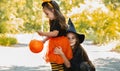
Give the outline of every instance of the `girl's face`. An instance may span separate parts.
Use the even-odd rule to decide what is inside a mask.
[[[75,34],[73,33],[68,33],[67,36],[69,40],[70,44],[71,48],[72,47],[76,44],[77,40]]]
[[[50,10],[45,7],[43,10],[46,15],[50,20],[54,20],[55,18],[54,14],[54,10]]]

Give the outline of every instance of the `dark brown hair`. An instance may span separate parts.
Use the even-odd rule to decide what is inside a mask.
[[[76,49],[79,48],[82,50],[82,57],[86,60],[84,61],[89,62],[87,63],[91,65],[89,66],[91,66],[93,70],[91,71],[95,71],[95,67],[91,61],[90,60],[88,56],[86,51],[85,50],[81,45],[79,42],[79,40],[77,34],[74,33],[75,36],[77,41],[76,42],[74,48],[73,49],[74,53]]]
[[[61,25],[62,30],[63,29],[67,29],[66,21],[65,18],[61,12],[59,7],[57,3],[54,1],[50,1],[48,2],[44,2],[42,3],[42,7],[45,8],[49,9],[51,12],[54,8],[54,13],[56,20],[58,20],[60,25]],[[51,24],[51,19],[50,22]]]
[[[82,56],[84,57],[85,61],[89,61],[89,58],[86,52],[82,46],[81,45],[79,41],[78,35],[74,33],[76,40],[77,40],[75,44],[74,49],[79,48],[83,49],[82,50]]]

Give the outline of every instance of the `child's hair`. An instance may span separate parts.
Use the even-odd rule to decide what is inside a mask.
[[[87,53],[80,43],[79,40],[78,35],[72,32],[70,32],[74,34],[77,41],[76,42],[73,49],[73,53],[77,51],[76,50],[78,50],[79,47],[81,50],[82,51],[78,51],[80,53],[81,52],[82,56],[82,60],[84,57],[84,60],[88,62],[88,65],[89,63],[91,67],[89,68],[92,68],[92,71],[95,71],[95,67],[92,62],[91,62]]]
[[[56,19],[57,20],[58,20],[62,29],[67,29],[67,27],[66,23],[65,18],[61,12],[59,7],[57,3],[54,1],[46,1],[48,2],[43,2],[42,5],[43,8],[46,8],[52,11],[54,8],[54,15]],[[51,19],[50,22],[51,24]]]
[[[72,50],[76,50],[77,48],[81,48],[82,50],[82,54],[83,58],[87,61],[89,61],[89,59],[87,53],[81,45],[79,41],[80,41],[77,34],[73,33],[75,36],[77,41],[76,42],[74,46],[75,48]]]

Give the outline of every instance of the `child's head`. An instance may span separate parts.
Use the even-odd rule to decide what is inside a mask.
[[[69,19],[68,24],[69,26],[67,32],[67,36],[70,42],[70,45],[73,46],[77,47],[78,46],[84,41],[85,37],[85,36],[86,35],[77,33],[73,23],[72,22],[70,18]]]
[[[56,18],[54,12],[54,8],[52,4],[52,1],[46,1],[48,2],[43,2],[42,4],[43,10],[46,15],[50,20],[54,20]]]
[[[78,47],[79,43],[80,45],[78,35],[72,32],[68,32],[70,33],[67,33],[67,38],[69,39],[70,45],[71,47],[75,47],[77,45]]]
[[[43,10],[45,14],[46,14],[50,21],[53,20],[58,20],[61,26],[61,27],[66,29],[66,25],[65,22],[66,24],[65,18],[61,12],[59,7],[57,3],[55,1],[51,0],[52,1],[46,1],[42,3]]]

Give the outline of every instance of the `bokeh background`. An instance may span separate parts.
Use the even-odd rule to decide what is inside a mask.
[[[86,38],[85,37],[85,41],[83,44],[83,46],[87,47],[85,48],[88,52],[89,54],[90,52],[90,56],[96,66],[98,70],[97,71],[120,71],[119,66],[118,64],[117,66],[116,64],[117,63],[120,63],[120,62],[119,58],[115,59],[113,58],[115,57],[110,58],[111,56],[107,56],[110,54],[108,53],[104,53],[103,51],[108,52],[108,50],[116,53],[117,53],[117,56],[115,55],[117,57],[119,57],[120,47],[120,0],[55,0],[59,5],[62,13],[63,13],[66,19],[66,23],[67,23],[69,18],[72,20],[75,26],[78,33],[80,33],[85,34]],[[15,50],[12,48],[26,47],[28,47],[29,41],[34,38],[39,39],[43,38],[44,37],[39,37],[36,33],[36,31],[40,30],[46,32],[50,31],[49,30],[48,17],[47,19],[44,13],[43,14],[41,3],[42,5],[42,0],[0,0],[0,48],[2,48],[1,50],[1,56],[5,56],[2,53],[6,53],[7,52],[2,52],[3,50],[7,51],[14,50],[10,52],[12,52]],[[10,70],[13,71],[17,71],[17,69],[23,68],[29,71],[38,71],[36,70],[32,70],[32,68],[28,67],[29,68],[20,67],[13,66],[13,69]],[[108,57],[105,59],[101,57],[97,60],[96,56],[102,56],[101,54],[107,54],[105,55]],[[98,55],[96,55],[97,50],[98,50],[102,51],[100,55],[98,52]],[[5,71],[1,69],[4,68],[1,63],[0,67],[1,71]],[[106,63],[107,63],[107,70],[104,68]],[[16,57],[17,56],[13,56],[13,61]],[[98,66],[101,66],[100,64],[104,64],[102,66],[101,68]],[[6,57],[1,58],[4,60],[4,58],[7,60]],[[112,65],[111,61],[113,61],[113,65]],[[112,53],[109,53],[114,55],[114,53]],[[115,65],[116,65],[116,66],[114,68],[113,66]],[[8,66],[9,71],[10,71],[9,67]],[[109,69],[112,67],[113,69]],[[26,50],[27,53],[27,49],[25,48]],[[8,49],[5,48],[8,47]],[[94,53],[91,53],[93,52],[94,50]],[[115,60],[115,63],[114,65],[114,62]],[[91,52],[88,51],[93,51]],[[8,55],[9,57],[9,52]],[[14,67],[16,68],[15,70]]]

